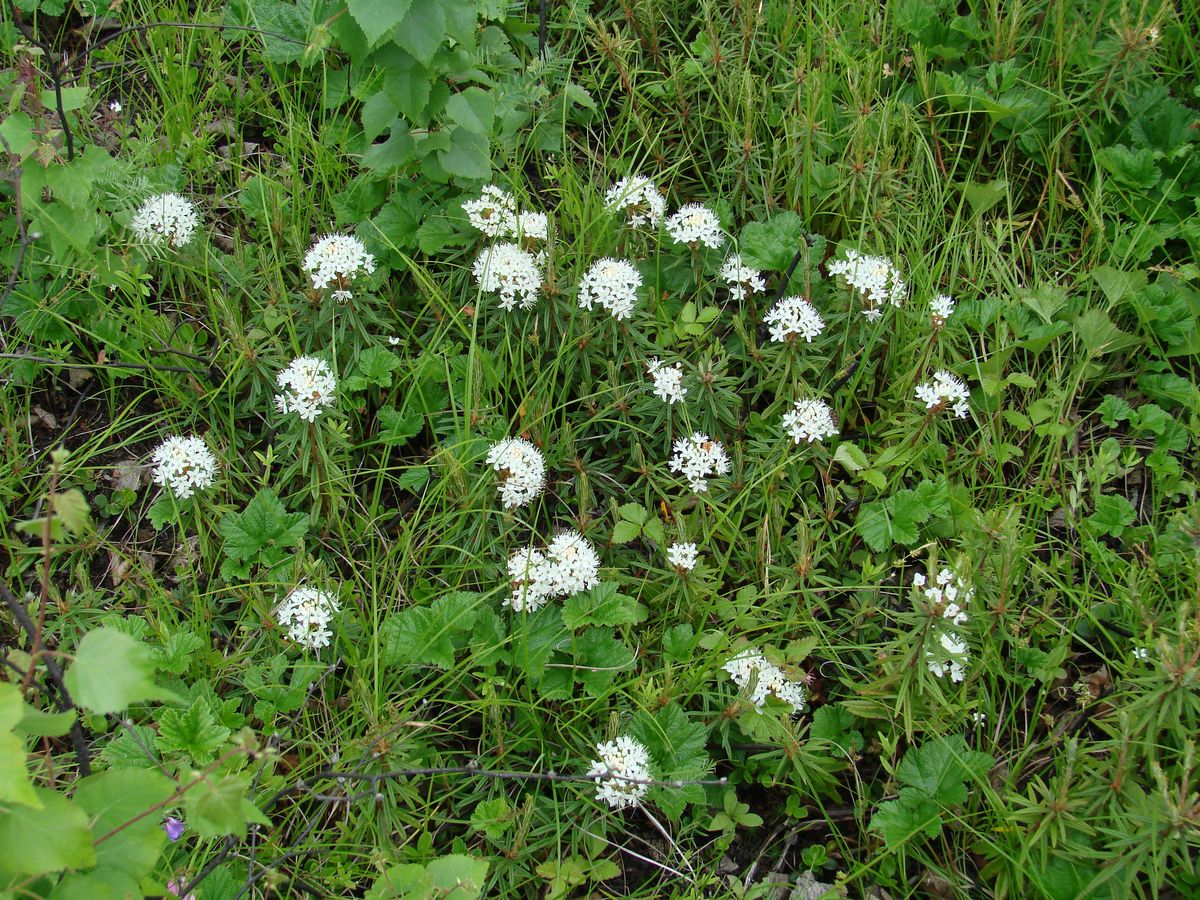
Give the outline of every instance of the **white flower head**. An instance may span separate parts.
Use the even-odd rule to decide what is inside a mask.
[[[151,246],[161,246],[168,243],[175,248],[181,247],[189,242],[200,220],[194,204],[183,196],[173,193],[165,193],[150,197],[140,206],[131,222],[131,227],[140,240]]]
[[[547,547],[546,556],[552,565],[551,582],[554,594],[566,597],[590,589],[599,583],[600,559],[593,545],[577,531],[565,531],[556,536]]]
[[[865,256],[854,250],[848,250],[844,260],[831,262],[828,267],[830,276],[842,276],[848,284],[862,296],[866,302],[863,312],[869,320],[879,320],[882,304],[889,303],[896,307],[901,306],[907,294],[908,288],[896,266],[888,258],[881,256]]]
[[[335,594],[305,586],[298,586],[290,592],[277,608],[275,614],[279,624],[287,629],[289,638],[296,643],[309,649],[316,650],[329,645],[332,634],[328,626],[340,606]]]
[[[692,571],[698,562],[698,551],[696,543],[684,542],[678,542],[670,545],[667,550],[668,561],[680,574]]]
[[[497,292],[500,297],[500,309],[511,310],[518,306],[524,309],[532,308],[536,302],[544,277],[536,257],[514,243],[504,242],[484,248],[474,261],[473,274],[483,292]]]
[[[952,681],[958,683],[964,681],[966,668],[969,663],[969,649],[963,638],[951,631],[942,631],[939,636],[939,651],[927,650],[925,656],[927,666],[930,672],[940,678],[949,675]]]
[[[612,741],[597,744],[598,759],[593,761],[587,773],[587,778],[592,778],[597,786],[597,799],[606,803],[615,810],[636,805],[647,792],[651,779],[649,752],[645,746],[635,739],[625,736],[621,736]]]
[[[824,401],[817,399],[804,399],[795,401],[792,410],[783,416],[783,425],[785,432],[791,436],[795,443],[820,441],[838,435],[838,428],[834,421],[832,408]]]
[[[184,499],[191,497],[195,491],[207,488],[213,483],[218,467],[217,460],[202,438],[194,436],[183,437],[171,436],[162,442],[153,453],[152,461],[155,466],[152,477],[154,482],[168,488],[177,498]]]
[[[116,100],[114,100],[109,103],[108,107],[111,113],[115,115],[122,113],[122,106],[120,102]]]
[[[673,445],[673,455],[669,463],[671,471],[682,473],[696,493],[706,492],[708,488],[708,479],[716,475],[724,475],[730,473],[731,465],[728,455],[720,443],[711,439],[705,433],[697,432],[690,436],[677,439]]]
[[[765,282],[761,271],[745,265],[740,254],[732,254],[725,261],[720,272],[721,279],[725,281],[729,288],[731,297],[736,300],[743,300],[748,294],[765,292]]]
[[[335,285],[332,297],[344,303],[352,297],[348,287],[361,274],[372,274],[375,269],[375,259],[366,249],[362,241],[350,235],[331,234],[317,239],[304,258],[303,268],[310,276],[314,290],[323,290],[331,285]]]
[[[628,318],[637,300],[637,291],[642,287],[642,276],[630,261],[605,257],[594,263],[587,271],[580,282],[578,300],[580,308],[591,310],[596,303],[608,310],[613,317],[619,320]]]
[[[488,237],[513,237],[517,230],[517,209],[516,202],[512,194],[495,185],[489,184],[482,189],[480,197],[474,200],[466,201],[461,204],[468,217],[469,223]]]
[[[767,697],[773,695],[793,708],[794,713],[802,711],[805,706],[805,693],[803,684],[790,680],[780,668],[772,664],[754,647],[747,647],[724,664],[724,669],[739,688],[748,692],[748,698],[760,714],[763,710]]]
[[[492,445],[485,461],[500,475],[501,481],[499,489],[501,499],[505,508],[511,508],[527,504],[539,495],[544,488],[546,472],[544,457],[538,448],[530,442],[521,438],[509,438]]]
[[[1132,649],[1132,655],[1134,662],[1145,661],[1149,659],[1149,651],[1147,647],[1137,646]]]
[[[576,531],[566,531],[555,537],[544,552],[532,547],[520,549],[510,556],[507,564],[513,594],[502,603],[518,612],[534,612],[556,597],[568,597],[578,592],[590,589],[599,583],[600,558],[590,542]]]
[[[811,303],[799,296],[789,296],[778,301],[765,316],[764,321],[769,327],[771,340],[777,342],[792,342],[801,336],[805,341],[810,342],[823,331],[825,323]]]
[[[931,301],[931,318],[934,328],[939,329],[943,327],[948,319],[953,314],[955,307],[955,301],[949,295],[939,294]]]
[[[705,205],[697,203],[690,203],[683,206],[667,219],[666,228],[675,243],[693,246],[702,244],[712,249],[717,249],[723,244],[724,236],[719,221],[715,213]]]
[[[913,574],[913,587],[926,601],[928,613],[939,617],[938,647],[925,652],[925,660],[930,672],[940,678],[949,675],[954,682],[962,682],[969,659],[969,649],[965,641],[956,629],[969,623],[968,607],[973,597],[973,592],[969,585],[951,569],[943,567],[937,574],[932,585],[923,573]]]
[[[628,224],[633,227],[644,225],[655,227],[662,221],[665,214],[665,202],[656,185],[649,179],[643,176],[639,175],[621,179],[607,191],[605,201],[606,209],[612,212],[625,211]]]
[[[283,414],[295,413],[304,421],[312,422],[336,401],[336,381],[328,363],[316,357],[299,356],[277,375],[277,383],[282,392],[275,396],[276,407]]]
[[[517,612],[535,612],[547,603],[553,594],[550,562],[542,552],[534,548],[530,547],[515,551],[510,557],[507,565],[513,594],[502,603]]]
[[[548,230],[549,226],[547,214],[539,212],[520,212],[517,217],[516,233],[523,239],[529,241],[546,241],[548,237]]]
[[[932,380],[918,385],[915,390],[917,399],[925,403],[927,409],[938,411],[949,407],[957,418],[965,418],[968,411],[968,399],[969,393],[965,382],[945,370],[937,370]]]
[[[653,382],[653,393],[669,405],[682,400],[687,391],[682,385],[683,372],[681,362],[669,366],[655,358],[650,358],[647,362],[647,371]]]

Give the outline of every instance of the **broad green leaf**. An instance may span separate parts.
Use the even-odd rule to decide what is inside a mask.
[[[394,407],[384,406],[378,411],[379,427],[377,434],[380,441],[391,446],[401,446],[421,432],[424,426],[424,416],[419,413],[414,413],[402,415]]]
[[[412,0],[348,0],[347,6],[350,14],[356,21],[371,44],[376,44],[390,31],[403,20]]]
[[[611,542],[615,544],[625,544],[630,542],[637,538],[640,534],[642,529],[640,524],[631,521],[621,520],[616,523],[612,532],[611,538]]]
[[[974,215],[981,215],[989,210],[1008,195],[1008,182],[1003,179],[998,179],[986,184],[970,183],[962,184],[962,191]]]
[[[827,704],[816,709],[813,714],[810,735],[814,739],[827,741],[836,745],[842,754],[849,754],[858,751],[863,745],[862,733],[853,727],[856,722],[856,717],[842,706],[835,704]]]
[[[649,515],[648,511],[641,504],[635,503],[627,503],[618,507],[617,511],[619,519],[641,525],[646,521]]]
[[[889,849],[897,849],[915,836],[923,834],[931,839],[940,833],[942,826],[940,808],[930,798],[915,794],[905,797],[902,791],[901,799],[882,803],[872,818],[868,830],[881,832]]]
[[[270,821],[247,796],[249,782],[247,776],[231,774],[219,777],[211,775],[184,794],[184,803],[188,824],[202,840],[226,835],[245,836],[249,822],[270,826]]]
[[[618,674],[631,668],[635,658],[632,650],[613,636],[611,628],[591,628],[577,636],[573,648],[575,667],[575,678],[582,683],[589,693],[598,697],[602,695]]]
[[[1122,271],[1109,266],[1101,266],[1092,270],[1091,275],[1100,287],[1110,303],[1115,304],[1136,293],[1145,287],[1147,283],[1147,274],[1146,270]]]
[[[50,900],[127,900],[144,895],[139,886],[138,880],[122,870],[109,866],[101,866],[87,873],[74,873],[67,876],[56,886],[50,895]]]
[[[633,598],[620,594],[616,583],[603,582],[586,592],[576,593],[564,601],[562,609],[562,621],[568,628],[575,630],[585,626],[612,626],[633,623],[643,620],[645,615]]]
[[[28,806],[0,808],[0,872],[24,875],[37,875],[69,869],[80,869],[92,866],[96,861],[87,813],[82,807],[69,801],[56,791],[38,787],[34,789],[40,808]]]
[[[133,704],[153,700],[172,699],[173,695],[154,683],[154,655],[152,649],[113,627],[102,627],[86,634],[76,650],[74,660],[67,669],[64,680],[76,704],[96,713],[104,714],[120,712]]]
[[[558,645],[567,635],[559,607],[549,605],[531,614],[515,614],[511,627],[511,646],[514,665],[526,674],[531,680],[540,681],[550,657]]]
[[[11,731],[22,721],[26,707],[16,686],[8,683],[0,683],[0,804],[13,803],[35,807],[40,805],[26,766],[26,753],[23,740]]]
[[[450,148],[438,152],[437,157],[445,172],[451,176],[473,180],[487,179],[491,174],[491,157],[487,138],[459,126],[450,131]]]
[[[884,503],[876,501],[864,504],[860,509],[855,524],[855,529],[872,551],[881,552],[889,548],[893,542],[891,524],[891,518]]]
[[[301,546],[308,527],[308,517],[302,513],[287,513],[283,504],[271,488],[265,487],[258,491],[244,510],[240,513],[227,513],[220,522],[220,531],[226,540],[224,551],[229,558],[236,560],[251,560],[261,551],[268,548],[278,549]]]
[[[496,841],[500,840],[514,824],[514,813],[504,796],[493,799],[482,801],[477,804],[471,815],[470,826],[473,830],[485,834],[489,839]]]
[[[380,90],[373,94],[364,102],[361,112],[361,118],[363,125],[365,138],[369,142],[374,142],[376,138],[388,129],[400,111],[397,103],[387,92]]]
[[[946,806],[964,803],[967,798],[967,789],[964,781],[981,781],[995,762],[988,754],[969,749],[962,734],[937,737],[926,741],[920,747],[909,747],[897,770],[898,779],[903,783],[919,790],[938,803]]]
[[[441,0],[410,0],[410,4],[400,26],[393,39],[426,67],[431,63],[434,55],[446,39],[446,17]]]
[[[27,113],[21,111],[17,111],[8,116],[0,125],[0,135],[6,143],[8,152],[20,158],[33,148],[36,143],[33,136],[32,121]]]
[[[477,859],[463,855],[451,855],[432,860],[426,867],[434,886],[435,896],[449,900],[471,900],[480,896],[484,888],[489,862],[485,859]]]
[[[152,871],[158,859],[166,835],[160,826],[161,815],[151,815],[132,822],[136,817],[171,796],[175,789],[175,783],[154,769],[116,769],[89,776],[78,783],[72,799],[92,818],[92,831],[95,841],[111,833],[110,837],[95,845],[97,864],[119,870],[134,878],[140,878]]]
[[[23,714],[21,720],[16,727],[16,731],[23,736],[52,737],[60,737],[68,733],[76,718],[76,710],[66,712],[48,713],[27,704],[23,708]]]
[[[784,211],[772,216],[767,222],[752,222],[742,228],[739,239],[739,250],[745,264],[755,268],[781,272],[786,271],[797,252],[808,247],[805,238],[806,229],[800,216],[790,211]]]
[[[1087,519],[1089,525],[1099,533],[1113,537],[1119,537],[1126,527],[1132,524],[1136,518],[1136,512],[1130,501],[1123,496],[1114,494],[1100,496],[1096,501],[1095,510]]]
[[[493,95],[476,86],[472,86],[452,95],[446,103],[445,114],[448,120],[469,131],[486,137],[490,135],[495,114],[495,107]]]

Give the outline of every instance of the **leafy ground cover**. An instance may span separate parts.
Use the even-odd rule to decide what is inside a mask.
[[[0,622],[0,896],[732,897],[1187,897],[1199,894],[1200,786],[1195,757],[1200,659],[1197,496],[1200,126],[1195,5],[689,2],[510,4],[493,0],[126,2],[19,0],[5,9],[2,350],[0,473],[5,612]]]

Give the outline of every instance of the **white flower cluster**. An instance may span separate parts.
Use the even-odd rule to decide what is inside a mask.
[[[521,506],[533,500],[544,489],[546,472],[544,457],[535,445],[521,438],[509,438],[492,445],[487,455],[487,464],[500,474],[501,481],[499,489],[501,499],[505,508]]]
[[[656,185],[649,179],[643,176],[639,175],[621,179],[607,191],[605,201],[606,209],[612,212],[625,210],[628,224],[633,227],[644,225],[655,227],[662,221],[665,214],[665,202]]]
[[[152,246],[161,246],[166,243],[177,248],[188,243],[199,224],[199,216],[193,203],[181,195],[172,192],[151,196],[140,206],[131,222],[131,227],[139,239]]]
[[[171,436],[162,442],[153,453],[152,460],[155,467],[152,477],[154,482],[169,489],[177,498],[184,499],[191,497],[194,492],[211,486],[217,471],[217,460],[202,438],[194,436],[185,437]]]
[[[462,202],[462,208],[466,212],[470,224],[488,237],[512,237],[517,229],[517,207],[515,199],[510,193],[495,185],[490,184],[481,189],[481,195],[478,199]]]
[[[615,319],[622,320],[628,318],[637,300],[637,291],[642,285],[642,276],[630,261],[605,257],[593,264],[587,271],[580,282],[578,298],[579,307],[590,311],[596,303],[608,310]]]
[[[277,383],[281,390],[275,397],[276,408],[283,414],[295,413],[304,421],[313,422],[326,408],[334,403],[336,398],[336,381],[329,365],[318,357],[300,356],[293,360],[277,377]]]
[[[790,342],[801,336],[809,343],[823,331],[825,323],[811,303],[799,296],[789,296],[778,301],[764,317],[764,321],[769,327],[771,340],[778,342]]]
[[[677,439],[673,445],[673,455],[669,463],[671,471],[681,473],[688,481],[694,491],[700,493],[707,491],[708,487],[707,479],[716,475],[728,474],[731,469],[731,463],[721,443],[712,440],[705,433],[697,432],[691,436]]]
[[[529,309],[535,304],[544,276],[535,256],[512,242],[503,242],[483,248],[474,262],[473,273],[483,292],[497,292],[500,297],[500,308],[508,311],[519,305],[522,309]]]
[[[933,326],[939,329],[943,327],[948,319],[953,314],[955,307],[955,301],[949,295],[941,294],[935,297],[931,302],[931,317]]]
[[[765,292],[765,282],[761,271],[745,265],[740,254],[732,254],[725,261],[720,271],[720,278],[725,281],[729,288],[731,298],[741,301],[749,294]]]
[[[958,418],[966,417],[968,410],[968,390],[965,382],[945,370],[938,370],[931,381],[920,384],[915,389],[916,397],[926,404],[927,409],[937,411],[949,407]]]
[[[614,741],[597,743],[598,760],[593,761],[586,775],[597,784],[597,799],[606,803],[615,810],[635,805],[647,793],[651,779],[649,752],[645,746],[635,739],[625,736],[618,736]]]
[[[667,403],[671,404],[682,400],[687,391],[682,385],[683,372],[681,363],[669,366],[655,358],[650,358],[647,362],[647,370],[653,381],[653,393]]]
[[[348,287],[360,273],[371,274],[375,269],[375,260],[373,255],[367,252],[364,244],[354,236],[331,234],[317,240],[305,256],[303,269],[310,274],[314,290],[322,290],[333,284],[337,284],[331,298],[344,302],[353,297]]]
[[[276,616],[280,625],[286,628],[292,641],[309,649],[316,650],[329,645],[332,634],[328,626],[339,607],[338,600],[334,594],[305,586],[298,586],[290,592],[276,610]]]
[[[753,647],[749,647],[727,661],[723,667],[738,687],[749,692],[748,698],[754,705],[757,712],[762,713],[768,695],[773,694],[780,700],[792,707],[794,712],[803,711],[805,704],[805,692],[802,683],[789,680],[780,668],[770,663]]]
[[[519,212],[515,198],[511,193],[493,184],[489,184],[482,189],[480,197],[461,204],[470,224],[485,235],[492,238],[521,238],[532,241],[546,241],[548,234],[548,215],[538,212]]]
[[[938,635],[940,651],[927,650],[925,656],[928,669],[939,678],[948,674],[953,682],[963,681],[968,660],[969,649],[965,641],[955,629],[964,625],[970,620],[966,608],[973,596],[973,592],[949,568],[942,568],[936,576],[935,583],[931,585],[923,573],[914,573],[912,585],[928,601],[931,612],[941,616],[942,627]]]
[[[792,410],[783,416],[783,425],[785,432],[791,436],[795,443],[820,441],[838,435],[838,428],[834,421],[832,408],[824,400],[814,399],[795,400]]]
[[[667,219],[665,227],[675,243],[693,246],[702,244],[712,249],[718,249],[724,241],[724,236],[718,219],[715,213],[705,205],[698,203],[687,203]]]
[[[829,263],[828,271],[831,276],[842,276],[850,286],[859,292],[867,302],[862,314],[872,321],[879,319],[882,313],[881,307],[885,302],[899,308],[904,301],[908,288],[899,271],[888,258],[881,256],[865,256],[853,250],[847,250],[846,259]]]
[[[516,551],[507,562],[513,593],[503,604],[518,612],[535,612],[555,597],[567,597],[595,586],[599,581],[600,558],[591,543],[577,531],[566,531],[555,537],[544,552],[532,547]]]
[[[667,551],[668,562],[680,573],[692,572],[698,561],[698,551],[696,543],[686,542],[678,542],[670,545]]]

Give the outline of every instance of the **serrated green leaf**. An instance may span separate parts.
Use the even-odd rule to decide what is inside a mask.
[[[641,527],[639,523],[622,520],[616,523],[612,532],[611,541],[614,544],[623,544],[628,543],[636,539],[641,534]]]
[[[511,628],[511,646],[514,665],[532,681],[540,681],[545,672],[547,663],[557,646],[564,641],[568,633],[563,624],[560,608],[551,605],[543,608],[532,614],[515,616]]]
[[[495,113],[495,102],[492,94],[476,86],[471,86],[461,91],[451,95],[446,104],[445,113],[447,120],[469,131],[486,137],[491,134]]]
[[[635,503],[627,503],[618,507],[617,512],[620,520],[631,522],[640,525],[646,521],[649,515],[648,511],[641,504]]]
[[[1132,524],[1136,518],[1136,511],[1128,499],[1120,495],[1113,494],[1101,496],[1097,499],[1094,512],[1087,518],[1088,523],[1099,533],[1114,537],[1119,537],[1126,527]]]
[[[575,665],[575,676],[593,696],[601,697],[619,673],[631,667],[635,659],[633,651],[614,636],[610,628],[591,628],[578,635],[572,647]]]
[[[690,624],[684,623],[670,627],[663,635],[662,642],[663,653],[666,657],[676,662],[683,662],[690,659],[692,650],[695,643],[695,636],[693,628]]]
[[[380,628],[381,661],[384,666],[407,665],[432,665],[447,669],[453,668],[456,649],[463,645],[476,620],[476,611],[479,601],[478,595],[468,592],[455,592],[436,600],[428,607],[412,607],[388,615]]]
[[[244,510],[240,513],[228,513],[221,519],[220,530],[225,539],[224,553],[232,560],[252,560],[264,549],[276,549],[301,546],[308,529],[308,517],[302,513],[287,513],[283,504],[271,488],[265,487],[258,491]]]
[[[856,722],[856,717],[841,705],[824,705],[813,712],[810,736],[814,739],[827,741],[836,745],[843,754],[852,754],[863,747],[863,738],[861,732],[853,728]]]
[[[397,43],[425,66],[431,63],[434,55],[446,38],[446,16],[441,0],[412,0],[400,27],[396,31],[394,39]]]
[[[383,37],[403,20],[409,8],[411,0],[348,0],[347,5],[348,11],[362,30],[371,45],[377,44]]]
[[[244,836],[250,823],[270,825],[270,821],[248,797],[249,781],[247,776],[232,774],[219,777],[210,775],[183,795],[188,824],[202,840],[228,835]]]
[[[231,730],[218,724],[214,718],[207,702],[203,697],[197,697],[187,710],[164,709],[159,717],[159,731],[155,743],[158,749],[165,754],[178,753],[186,754],[199,766],[203,766],[215,759],[217,752],[231,735]]]
[[[105,744],[99,755],[110,768],[143,768],[157,764],[159,760],[154,744],[155,732],[151,727],[140,725],[125,726]]]
[[[25,703],[22,717],[16,728],[17,733],[22,736],[59,737],[67,734],[76,718],[76,710],[57,713],[49,713]]]
[[[120,712],[133,704],[153,700],[173,699],[173,694],[155,685],[153,653],[149,647],[113,627],[102,627],[86,634],[75,651],[75,658],[65,673],[64,680],[76,704],[93,712],[103,714]]]
[[[177,675],[182,674],[188,670],[193,655],[205,645],[199,636],[190,631],[181,629],[171,634],[167,641],[166,646],[155,652],[157,669]]]
[[[895,850],[917,835],[923,834],[930,838],[936,837],[942,827],[940,810],[937,804],[927,797],[915,795],[910,797],[903,796],[898,800],[882,803],[872,818],[868,830],[881,832],[889,849]]]
[[[450,144],[448,148],[437,153],[438,161],[449,176],[470,180],[484,180],[492,174],[489,142],[486,137],[457,125],[450,133]]]
[[[897,776],[901,782],[919,790],[936,802],[946,806],[964,803],[968,797],[965,781],[981,781],[995,762],[988,754],[969,749],[962,734],[934,737],[918,747],[909,747],[897,770]]]
[[[470,824],[472,830],[483,833],[490,839],[494,841],[500,840],[513,824],[513,812],[504,796],[494,799],[482,801],[477,804],[471,815]]]
[[[424,416],[419,413],[400,414],[394,407],[386,406],[379,409],[378,415],[380,427],[377,432],[378,437],[381,442],[390,446],[401,446],[420,433],[424,426]]]
[[[564,601],[562,609],[562,621],[571,631],[586,626],[613,626],[633,623],[640,620],[637,602],[633,598],[620,594],[618,586],[611,582],[603,582],[586,592],[576,593]]]
[[[862,504],[855,522],[855,530],[869,547],[876,552],[881,552],[889,548],[893,544],[891,525],[891,518],[884,503],[879,501]]]
[[[40,804],[27,769],[24,742],[12,731],[23,718],[25,706],[18,688],[12,684],[0,683],[0,803],[13,803],[37,808]]]
[[[742,228],[739,238],[739,250],[746,265],[755,268],[781,272],[786,270],[795,254],[807,245],[805,238],[806,229],[800,216],[790,211],[784,211],[772,216],[767,222],[751,222]]]

